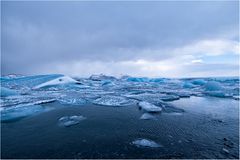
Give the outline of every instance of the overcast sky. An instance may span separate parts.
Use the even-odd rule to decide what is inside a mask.
[[[94,74],[103,74],[119,76],[127,74],[134,76],[165,77],[185,77],[208,76],[236,76],[239,72],[239,16],[238,1],[200,2],[168,2],[161,1],[157,2],[1,2],[1,68],[2,74],[8,74],[12,73],[23,74],[39,74],[60,73],[72,76],[80,76],[84,77]]]

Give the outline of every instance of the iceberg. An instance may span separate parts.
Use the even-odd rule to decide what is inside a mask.
[[[223,90],[223,88],[219,82],[213,81],[211,81],[207,83],[204,85],[206,91],[218,91]]]
[[[157,106],[155,106],[155,105],[145,101],[142,101],[138,103],[139,107],[143,109],[148,112],[161,112],[162,110],[162,108]]]
[[[79,123],[81,121],[86,119],[87,118],[80,115],[79,116],[73,115],[75,116],[65,116],[60,118],[59,120],[59,124],[60,126],[69,127],[73,125],[75,125]]]
[[[52,86],[64,84],[75,83],[75,84],[78,83],[79,83],[79,82],[67,76],[61,76],[63,77],[59,77],[50,81],[43,83],[32,88],[34,89],[38,89],[40,88]]]
[[[143,147],[156,148],[161,147],[163,146],[151,140],[145,139],[138,139],[134,141],[133,140],[132,144],[138,147]]]

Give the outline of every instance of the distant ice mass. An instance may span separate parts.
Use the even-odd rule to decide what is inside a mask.
[[[76,115],[72,115],[74,116],[65,116],[60,118],[59,120],[59,124],[60,126],[69,127],[73,125],[75,125],[79,123],[81,121],[86,119],[87,118],[80,115],[78,116]]]
[[[162,108],[157,106],[155,106],[155,105],[145,101],[142,101],[137,104],[143,109],[148,112],[161,112],[162,110]]]
[[[143,147],[156,148],[161,147],[163,146],[151,140],[145,139],[138,139],[134,141],[133,140],[132,144],[137,146],[138,147]]]
[[[59,77],[55,79],[49,81],[41,84],[34,87],[32,88],[35,89],[41,88],[45,87],[58,85],[62,84],[77,83],[78,83],[77,81],[67,76],[61,76],[63,77]]]
[[[47,75],[22,76],[6,76],[0,78],[1,84],[1,102],[0,100],[1,113],[4,113],[4,119],[13,119],[10,117],[23,117],[44,111],[47,108],[38,106],[53,102],[60,103],[63,105],[72,105],[81,106],[89,104],[93,104],[101,106],[117,107],[126,106],[135,106],[137,105],[146,112],[183,113],[184,110],[171,104],[171,101],[177,100],[183,98],[188,98],[192,96],[226,98],[239,100],[239,93],[240,89],[238,77],[212,78],[185,78],[179,79],[138,77],[124,76],[120,78],[116,78],[112,76],[100,75],[94,75],[88,78],[72,78],[68,76],[60,74],[51,74]],[[141,119],[148,119],[149,115],[148,114],[144,114]]]

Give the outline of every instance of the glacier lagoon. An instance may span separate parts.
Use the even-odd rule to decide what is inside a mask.
[[[6,77],[1,77],[1,134],[2,158],[235,158],[239,158],[239,77],[207,78],[184,78],[180,79],[135,77],[126,76],[119,78],[102,75],[95,75],[88,78],[76,78],[57,74],[47,75]]]

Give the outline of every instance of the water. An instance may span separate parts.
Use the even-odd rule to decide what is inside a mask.
[[[5,77],[1,79],[2,86],[15,92],[16,94],[5,94],[1,98],[1,158],[91,158],[189,158],[239,158],[239,99],[235,98],[239,95],[239,80],[235,78],[218,79],[214,78],[196,79],[168,79],[158,78],[154,79],[144,78],[133,78],[125,77],[121,79],[105,76],[96,76],[84,79],[71,80],[69,84],[61,75],[46,75],[44,76],[37,76],[13,78]],[[148,114],[146,110],[139,106],[143,101],[152,106],[160,108],[161,112]],[[34,87],[43,84],[49,85],[39,88]],[[148,118],[140,118],[146,114]]]
[[[137,106],[117,107],[106,107],[94,105],[84,106],[68,106],[57,103],[49,104],[60,108],[48,112],[29,117],[13,123],[2,123],[2,158],[97,158],[238,158],[239,151],[238,124],[238,101],[230,100],[222,100],[218,98],[209,98],[193,97],[189,99],[184,99],[174,102],[187,111],[180,115],[165,113],[155,115],[158,120],[141,120],[139,119],[143,113]],[[82,115],[87,118],[76,125],[68,127],[59,127],[58,122],[59,118],[67,115]],[[139,148],[132,144],[133,141],[140,138],[148,139],[164,146],[157,148]],[[228,148],[229,154],[223,153],[224,143],[224,138],[234,143],[233,148]],[[215,113],[209,112],[206,114],[207,107],[203,107],[206,103],[210,106],[218,106],[219,110]],[[195,102],[193,106],[192,100]]]

